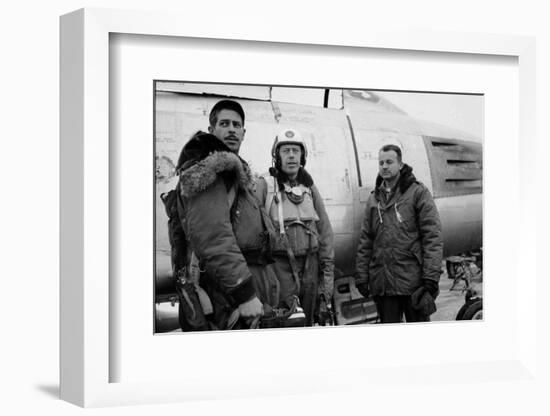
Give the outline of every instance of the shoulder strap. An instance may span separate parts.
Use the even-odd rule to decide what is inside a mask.
[[[273,201],[275,193],[275,185],[273,180],[271,176],[267,178],[263,177],[267,185],[267,193],[264,206],[267,213],[271,212],[270,211],[271,205]]]
[[[287,234],[285,232],[282,207],[282,196],[280,192],[276,187],[274,178],[270,176],[267,177],[263,176],[267,186],[267,193],[265,201],[265,212],[269,215],[276,193],[278,198],[275,200],[277,204],[277,211],[279,226],[279,236],[282,240],[287,252],[287,256],[291,270],[298,292],[300,292],[300,279],[298,273],[298,266],[297,261],[289,243]]]
[[[298,272],[298,264],[294,254],[290,246],[287,234],[284,233],[280,235],[282,239],[286,248],[288,260],[297,289],[297,293],[300,293],[300,280]],[[307,261],[308,256],[305,261]],[[304,266],[304,270],[306,270],[305,268]]]
[[[180,222],[183,217],[184,219],[185,211],[184,213],[183,201],[181,195],[180,183],[179,180],[175,188],[176,196],[176,204],[178,216]]]

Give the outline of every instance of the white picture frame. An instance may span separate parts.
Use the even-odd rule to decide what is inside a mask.
[[[286,45],[331,45],[336,48],[364,48],[447,54],[496,55],[517,58],[519,91],[518,108],[518,160],[520,175],[512,184],[511,195],[521,197],[509,208],[515,213],[526,212],[534,191],[525,171],[529,150],[535,148],[535,40],[529,37],[480,34],[383,31],[362,28],[360,34],[352,28],[329,34],[321,24],[312,24],[307,32],[298,29],[281,31],[276,24],[240,25],[247,30],[237,34],[229,23],[212,26],[177,14],[97,9],[83,9],[61,17],[61,225],[60,392],[61,398],[77,405],[87,407],[145,403],[158,403],[222,397],[254,397],[260,395],[331,392],[352,389],[358,390],[399,377],[406,383],[429,383],[436,379],[445,382],[470,382],[472,374],[482,374],[477,380],[525,380],[536,378],[536,354],[537,338],[535,290],[537,276],[533,254],[523,242],[535,241],[536,216],[520,215],[517,239],[511,250],[522,264],[522,287],[518,291],[513,316],[522,325],[515,328],[514,339],[517,343],[506,359],[468,363],[444,362],[436,364],[419,362],[415,367],[376,367],[376,362],[353,370],[346,366],[318,371],[305,371],[301,380],[294,380],[287,375],[270,373],[262,382],[242,376],[235,381],[232,374],[222,374],[215,380],[209,377],[210,371],[175,380],[158,381],[111,382],[110,365],[119,358],[110,347],[110,305],[112,301],[109,277],[113,259],[109,256],[110,222],[110,170],[114,161],[110,159],[109,139],[110,135],[109,114],[110,85],[109,74],[109,39],[111,34],[121,34],[280,43],[283,50]],[[232,342],[245,342],[245,338],[232,336]],[[343,382],[322,382],[328,378]],[[377,335],[386,328],[376,328]],[[420,330],[408,327],[402,331]]]

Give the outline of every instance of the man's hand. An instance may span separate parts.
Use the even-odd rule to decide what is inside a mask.
[[[263,315],[263,306],[259,299],[255,295],[252,299],[243,303],[238,306],[239,313],[241,317],[246,318],[252,318]]]

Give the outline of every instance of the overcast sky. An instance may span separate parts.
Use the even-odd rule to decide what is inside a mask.
[[[410,115],[414,117],[434,122],[468,132],[482,139],[483,137],[483,96],[449,94],[418,93],[400,92],[376,92],[380,95],[384,97]]]
[[[483,97],[478,95],[469,95],[434,93],[396,92],[375,91],[375,93],[385,98],[413,117],[455,128],[472,134],[482,140],[483,134]],[[283,88],[278,87],[273,89],[273,100],[316,105],[322,105],[324,89]],[[341,106],[341,95],[330,94],[331,103],[336,107]]]

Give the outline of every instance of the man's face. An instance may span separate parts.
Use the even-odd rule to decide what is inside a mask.
[[[281,158],[281,170],[285,173],[290,177],[296,176],[299,170],[300,166],[300,160],[302,152],[301,146],[293,144],[284,144],[279,147],[279,154]]]
[[[398,157],[396,152],[393,150],[388,151],[380,151],[379,156],[379,174],[385,181],[390,182],[398,177],[400,170],[402,166],[402,163],[398,161]]]
[[[239,114],[233,110],[223,109],[218,114],[216,124],[208,128],[209,132],[225,143],[233,152],[238,154],[241,144],[244,138],[245,130],[242,120]]]

